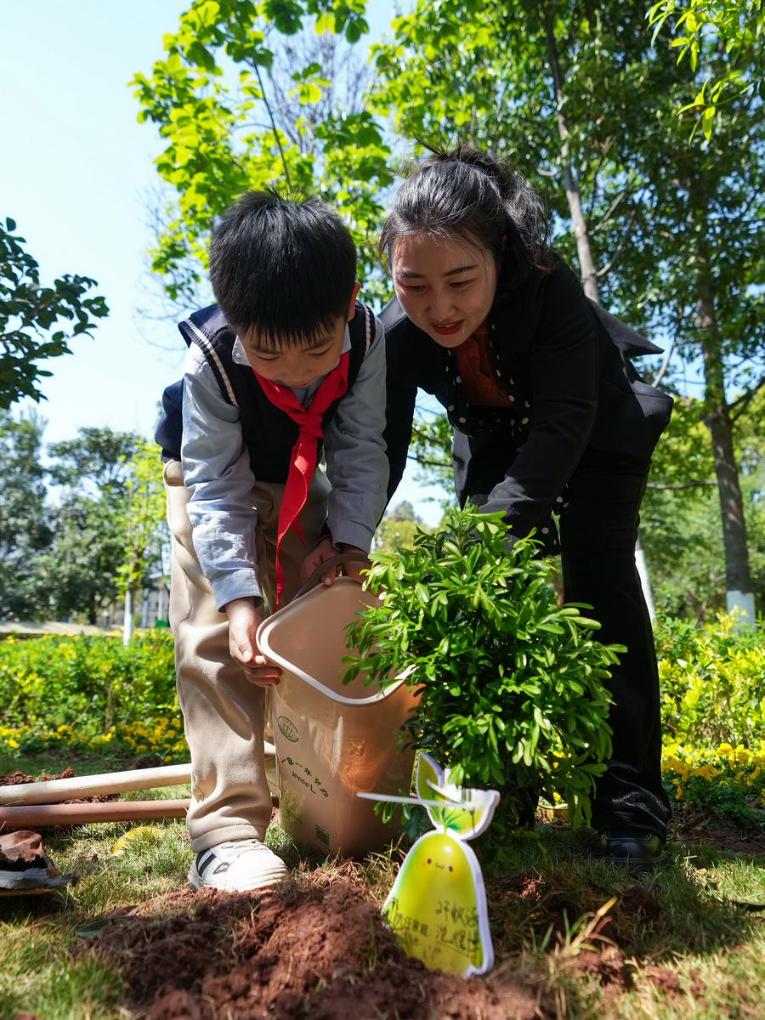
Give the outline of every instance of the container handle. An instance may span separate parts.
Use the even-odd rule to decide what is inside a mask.
[[[322,562],[298,589],[289,601],[291,602],[305,594],[317,585],[320,579],[329,568],[338,566],[344,563],[352,562],[369,563],[368,557],[360,552],[352,551],[345,551],[337,554]]]

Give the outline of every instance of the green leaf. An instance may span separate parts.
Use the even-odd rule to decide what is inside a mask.
[[[315,25],[315,30],[318,35],[321,35],[325,33],[335,33],[336,29],[335,18],[335,14],[330,11],[326,11],[317,17]]]

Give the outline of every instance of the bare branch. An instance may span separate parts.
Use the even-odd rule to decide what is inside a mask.
[[[718,483],[714,480],[698,480],[687,483],[657,483],[647,482],[647,488],[659,491],[674,491],[708,487],[715,487]]]
[[[594,234],[604,227],[611,218],[614,213],[626,196],[630,195],[632,189],[626,188],[618,194],[607,210],[595,226],[591,229],[590,233]]]
[[[270,106],[264,86],[259,65],[254,60],[252,63],[256,74],[262,98],[267,110],[272,127],[274,137],[277,143],[288,188],[292,188],[289,172],[279,133],[271,106]]]
[[[633,208],[622,232],[622,235],[609,261],[595,273],[598,278],[605,276],[612,268],[625,246],[630,230],[635,219],[636,213]]]
[[[656,388],[660,383],[668,368],[675,344],[676,336],[673,336],[663,358],[660,368],[652,380],[651,385]]]
[[[736,421],[743,413],[756,395],[765,385],[765,375],[763,375],[755,385],[735,400],[729,404],[729,411],[731,420]]]

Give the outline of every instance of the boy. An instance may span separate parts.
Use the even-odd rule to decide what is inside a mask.
[[[382,434],[385,422],[385,365],[382,327],[367,308],[357,302],[356,253],[350,234],[338,216],[314,199],[290,202],[268,192],[243,195],[215,230],[210,251],[210,277],[217,304],[197,312],[178,326],[189,346],[184,379],[164,392],[164,415],[155,435],[163,450],[172,550],[170,619],[176,643],[178,689],[192,765],[192,797],[187,819],[195,858],[188,876],[193,887],[240,891],[271,886],[287,873],[283,861],[262,844],[272,809],[263,760],[264,688],[278,682],[279,672],[258,654],[254,636],[269,607],[285,604],[304,578],[341,549],[366,554],[385,504],[388,470]],[[316,468],[323,437],[327,474]]]

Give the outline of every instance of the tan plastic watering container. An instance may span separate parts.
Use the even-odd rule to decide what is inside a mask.
[[[330,588],[320,584],[268,618],[258,629],[257,641],[263,655],[283,669],[280,683],[271,690],[274,740],[282,825],[296,842],[327,852],[353,856],[381,848],[400,831],[395,822],[384,825],[374,811],[374,804],[356,797],[357,792],[409,793],[414,753],[400,749],[399,731],[417,700],[402,680],[383,691],[377,686],[365,686],[360,678],[345,686],[341,680],[348,666],[342,660],[347,654],[345,630],[362,606],[375,603],[375,597],[350,578],[339,577]]]

